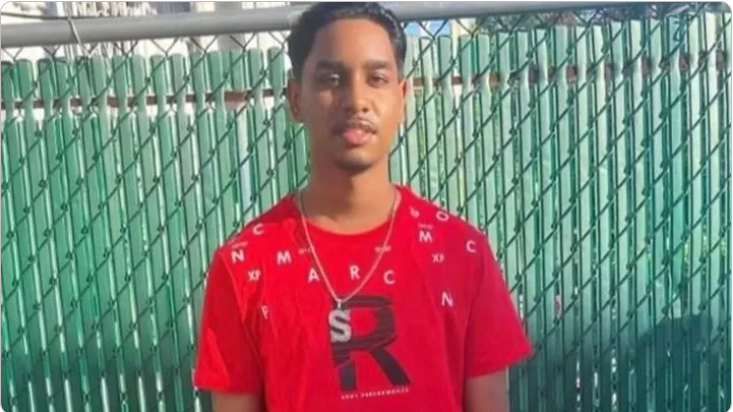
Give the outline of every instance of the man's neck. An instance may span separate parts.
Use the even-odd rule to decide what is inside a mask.
[[[393,202],[398,194],[394,186],[389,179],[388,173],[380,170],[371,170],[360,174],[348,175],[341,173],[313,173],[310,182],[302,195],[306,213],[310,221],[327,230],[339,233],[357,233],[369,230],[384,223],[389,217]]]

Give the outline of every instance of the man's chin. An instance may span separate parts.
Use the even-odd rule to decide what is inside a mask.
[[[340,169],[348,173],[353,174],[359,174],[367,171],[375,166],[376,162],[372,161],[371,159],[367,159],[359,157],[346,157],[337,159],[335,163]]]

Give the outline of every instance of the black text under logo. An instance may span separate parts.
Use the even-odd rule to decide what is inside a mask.
[[[335,364],[339,371],[341,391],[352,391],[356,389],[356,365],[351,357],[352,353],[361,351],[369,353],[378,365],[392,385],[398,386],[410,384],[410,380],[397,360],[387,351],[387,347],[397,339],[395,322],[390,300],[384,297],[374,296],[357,296],[343,304],[343,309],[335,309],[329,313],[329,322],[332,352]],[[374,316],[377,324],[375,329],[367,335],[354,336],[352,329],[351,312],[355,309],[368,309]]]

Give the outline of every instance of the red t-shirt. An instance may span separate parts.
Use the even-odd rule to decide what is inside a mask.
[[[213,258],[207,280],[194,383],[198,389],[232,393],[261,393],[269,412],[328,411],[462,411],[464,379],[499,371],[530,355],[531,350],[498,265],[483,233],[400,185],[401,199],[396,213],[392,237],[380,263],[365,287],[338,311],[311,256],[293,195],[289,195],[218,249]],[[388,224],[359,235],[334,234],[309,224],[311,238],[326,273],[340,298],[350,294],[368,274],[388,230]]]

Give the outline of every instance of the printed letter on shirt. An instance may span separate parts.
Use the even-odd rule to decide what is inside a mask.
[[[454,304],[453,299],[450,293],[444,291],[442,294],[442,300],[441,302],[442,306],[447,307],[453,307]]]
[[[292,259],[289,251],[278,251],[277,254],[277,263],[278,265],[289,264],[292,262]]]
[[[420,216],[419,211],[412,207],[410,207],[410,213],[412,217],[417,218]]]
[[[308,283],[310,283],[316,281],[320,281],[320,280],[316,271],[315,268],[311,268],[309,272],[308,279]]]
[[[419,239],[420,242],[423,243],[429,243],[433,241],[431,232],[420,230]]]
[[[351,265],[350,268],[350,276],[351,280],[359,280],[360,278],[359,271],[359,267],[356,265]]]
[[[384,273],[384,283],[388,285],[393,285],[395,284],[394,275],[394,270],[389,270]]]
[[[476,242],[472,240],[469,240],[467,243],[466,247],[468,252],[472,253],[476,253],[477,252],[476,247]]]
[[[243,262],[245,261],[245,253],[243,249],[236,249],[231,251],[231,257],[232,263]]]
[[[252,270],[248,271],[248,280],[251,282],[255,282],[259,280],[261,274],[260,270]]]

